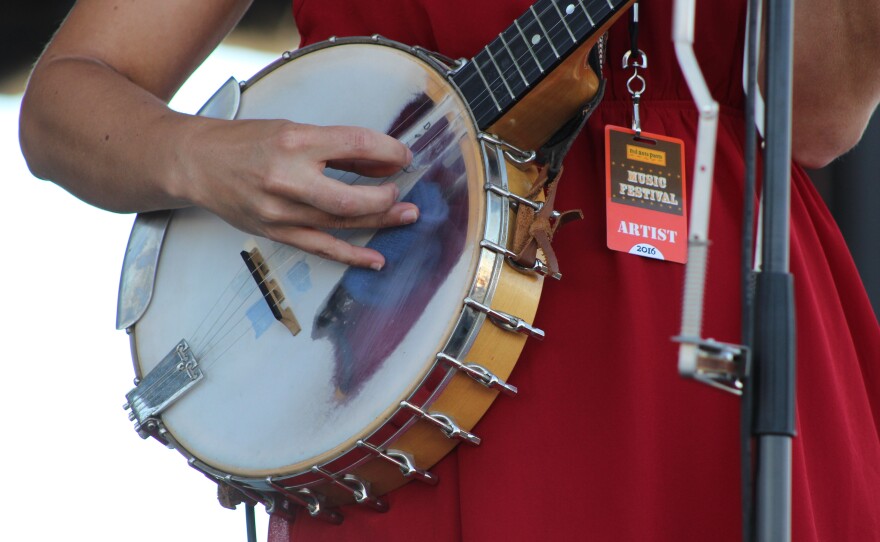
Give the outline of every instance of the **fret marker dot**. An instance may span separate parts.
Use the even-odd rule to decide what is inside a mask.
[[[535,45],[539,43],[541,39],[541,36],[537,34],[536,34],[532,36],[531,41],[532,44]]]
[[[571,15],[575,10],[575,8],[573,4],[566,5],[565,12],[567,15]]]

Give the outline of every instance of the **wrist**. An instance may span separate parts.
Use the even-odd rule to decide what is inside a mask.
[[[204,206],[205,201],[203,185],[207,176],[205,162],[211,156],[205,157],[205,149],[202,142],[208,140],[205,134],[207,130],[206,123],[212,121],[195,116],[172,112],[161,120],[163,134],[159,138],[164,148],[160,155],[159,180],[173,207]]]

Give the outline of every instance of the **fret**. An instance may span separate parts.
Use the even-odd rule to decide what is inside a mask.
[[[501,110],[506,109],[517,97],[511,93],[506,80],[486,47],[472,59],[477,65],[478,72],[485,78],[493,99]]]
[[[569,26],[567,21],[565,20],[565,16],[555,1],[551,0],[551,2],[564,26],[570,36],[573,43],[577,43],[577,39]],[[568,11],[568,8],[566,10],[568,14],[572,13]]]
[[[513,91],[506,79],[505,75],[501,67],[498,63],[490,48],[487,47],[483,49],[487,54],[490,59],[493,66],[498,73],[499,74],[499,78],[508,92],[512,100],[516,98],[516,96]]]
[[[563,12],[567,26],[578,43],[590,34],[594,25],[587,15],[587,12],[579,8],[575,5],[574,0],[569,0],[571,1],[560,8]]]
[[[522,32],[530,48],[535,54],[543,71],[547,71],[551,67],[555,65],[559,59],[556,52],[551,45],[550,40],[544,33],[538,20],[534,15],[533,10],[526,10],[518,20]]]
[[[477,57],[474,57],[472,63],[475,67],[479,77],[482,81],[490,97],[498,111],[502,111],[502,108],[491,87],[478,61]]]
[[[449,76],[467,102],[480,129],[485,129],[500,118],[507,109],[519,100],[546,75],[606,23],[613,14],[626,4],[626,0],[539,0],[474,57]]]
[[[579,4],[587,18],[592,28],[596,26],[594,21],[591,15],[584,5],[583,0],[577,0]]]
[[[514,66],[522,79],[525,86],[528,87],[529,85],[529,79],[525,75],[507,41],[504,37],[503,33],[499,34],[499,38],[504,48],[510,57]]]
[[[492,41],[486,48],[496,67],[503,77],[505,84],[513,100],[525,91],[529,84],[527,80],[517,64],[516,60],[504,44],[503,39],[499,34],[499,37]]]
[[[557,7],[555,1],[547,0],[546,1],[537,3],[534,7],[538,17],[541,27],[545,32],[557,58],[561,58],[567,55],[571,51],[573,46],[577,43],[561,15],[561,11]]]
[[[479,126],[483,126],[486,121],[497,114],[497,110],[493,102],[486,96],[487,88],[483,83],[478,73],[474,62],[471,61],[465,64],[455,75],[455,81],[459,89],[466,99]]]
[[[501,34],[511,53],[530,86],[541,77],[542,70],[534,54],[529,48],[521,33],[518,30],[516,25],[512,25]]]
[[[539,16],[536,12],[533,5],[529,8],[537,23],[540,28],[541,32],[546,39],[546,41],[550,46],[554,55],[557,59],[560,58],[560,55],[553,43],[550,37],[544,24]]]
[[[606,19],[615,11],[615,7],[611,0],[606,0],[607,4],[607,7],[601,3],[593,8],[591,8],[594,19],[601,22],[599,24]]]
[[[572,0],[567,4],[560,5],[560,9],[563,10],[565,23],[575,37],[578,43],[593,33],[595,21],[588,17],[588,12],[580,8]]]
[[[533,58],[540,72],[543,73],[544,71],[539,59],[536,54],[518,21],[514,21],[517,30],[524,44]]]

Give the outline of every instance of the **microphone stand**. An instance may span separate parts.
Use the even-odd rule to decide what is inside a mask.
[[[792,439],[794,435],[795,389],[795,332],[793,279],[789,269],[793,30],[793,0],[770,0],[767,11],[766,82],[766,147],[763,173],[763,191],[761,269],[757,276],[755,299],[755,323],[753,355],[754,369],[754,434],[756,438],[755,533],[757,542],[785,542],[791,540]]]
[[[743,345],[723,343],[701,337],[711,191],[717,126],[718,106],[709,92],[693,50],[696,0],[676,0],[673,21],[673,40],[678,61],[700,115],[697,134],[681,333],[672,339],[680,343],[678,366],[681,375],[742,396],[743,539],[748,542],[790,542],[791,534],[792,439],[794,435],[795,340],[793,280],[789,270],[791,143],[793,40],[793,0],[771,0],[767,12],[765,143],[760,271],[753,276],[747,264],[743,279]],[[750,119],[747,129],[745,167],[747,171],[745,201],[752,201],[754,182],[754,107],[757,91],[757,50],[754,37],[759,8],[753,0],[749,20],[749,60],[747,113]],[[751,264],[751,204],[745,204],[743,263]],[[755,441],[754,488],[752,479],[752,435]],[[755,277],[754,295],[751,284]]]

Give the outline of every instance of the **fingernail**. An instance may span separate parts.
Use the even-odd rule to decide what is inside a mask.
[[[418,218],[418,212],[412,209],[408,209],[401,214],[401,221],[405,224],[409,224],[415,222]]]
[[[407,165],[411,163],[413,158],[413,154],[411,150],[412,149],[407,148],[407,159],[406,161]]]
[[[379,271],[383,268],[383,264],[379,262],[375,262],[371,264],[370,263],[370,268],[375,271]]]

